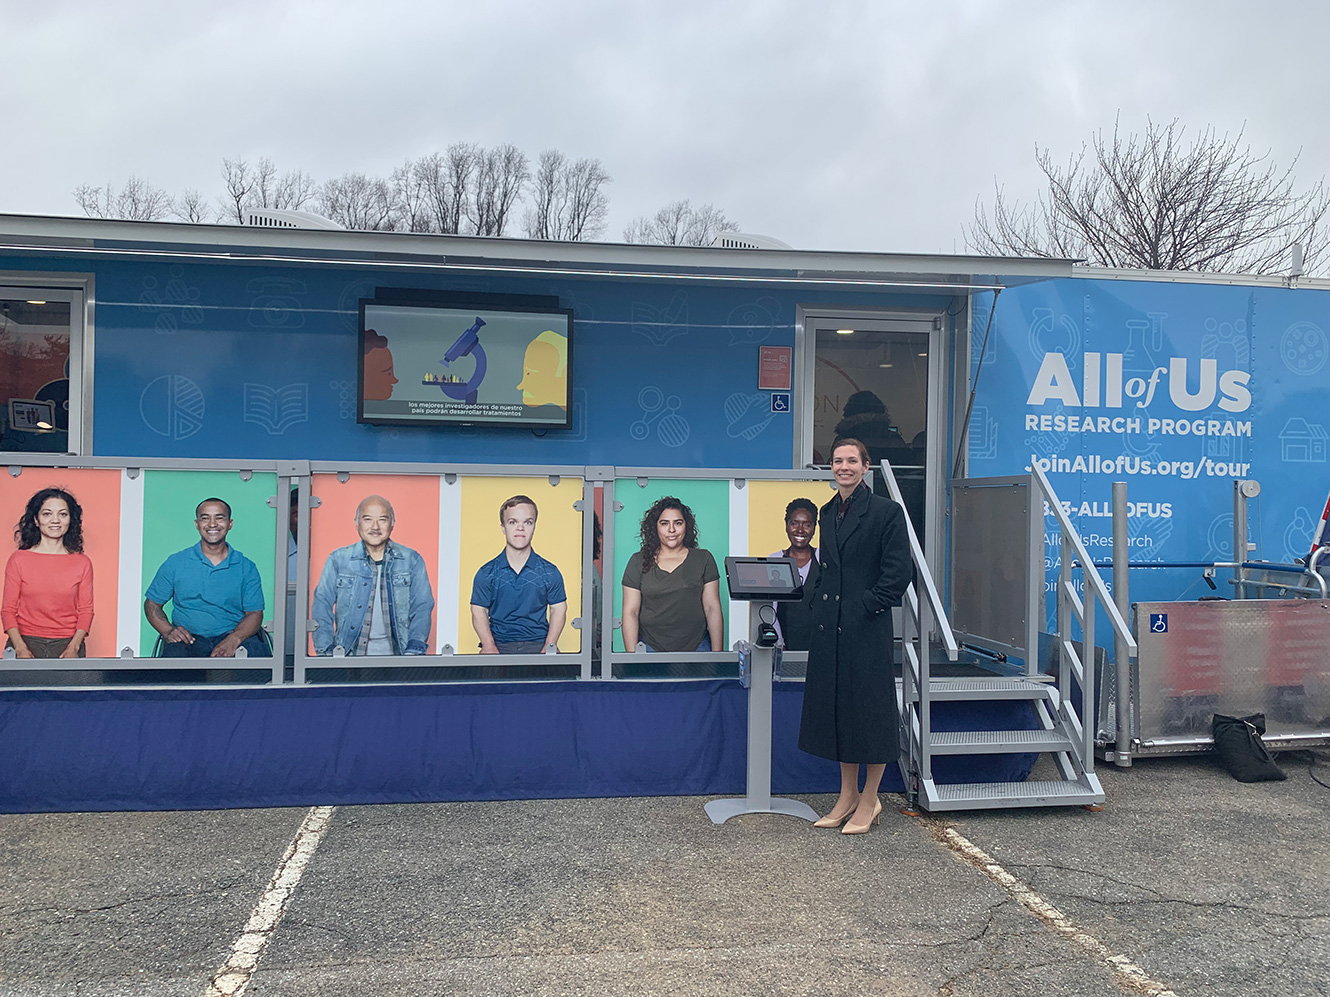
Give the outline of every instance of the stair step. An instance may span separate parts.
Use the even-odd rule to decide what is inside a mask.
[[[933,754],[958,754],[1069,751],[1072,747],[1072,741],[1061,731],[1040,730],[952,731],[932,731],[930,745]]]
[[[1056,689],[1049,682],[1020,678],[985,677],[981,678],[962,678],[932,679],[929,686],[929,696],[934,701],[985,700],[1026,700],[1049,699],[1056,694]]]
[[[945,810],[1101,804],[1106,800],[1103,792],[1090,789],[1078,782],[1054,780],[1039,780],[1026,782],[978,783],[922,786],[926,796],[925,805],[929,811]]]

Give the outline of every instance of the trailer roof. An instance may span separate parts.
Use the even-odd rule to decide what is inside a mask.
[[[1082,265],[1077,260],[994,256],[642,245],[606,242],[565,242],[499,237],[271,227],[10,214],[0,214],[0,254],[82,256],[106,258],[168,257],[220,262],[395,267],[414,269],[477,270],[587,277],[839,285],[852,287],[967,293],[1064,277],[1330,289],[1330,278],[1117,269]]]
[[[1073,261],[975,256],[664,246],[593,242],[563,242],[493,237],[138,221],[0,214],[0,253],[121,258],[164,256],[228,262],[313,264],[493,271],[597,277],[691,279],[753,283],[830,284],[964,293],[1072,275]]]

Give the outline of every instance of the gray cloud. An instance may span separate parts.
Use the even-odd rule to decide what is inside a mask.
[[[1320,3],[891,3],[697,2],[662,3],[233,3],[207,11],[179,3],[0,3],[8,43],[0,69],[0,110],[9,130],[0,164],[0,212],[76,214],[70,191],[77,183],[118,183],[133,172],[169,189],[218,190],[223,155],[263,156],[323,178],[351,170],[385,174],[402,161],[459,140],[516,144],[534,158],[544,147],[600,159],[613,177],[609,237],[618,238],[628,220],[678,197],[714,203],[747,230],[773,234],[799,247],[948,252],[959,247],[977,197],[989,198],[995,176],[1021,197],[1035,193],[1034,144],[1068,155],[1120,113],[1127,128],[1177,117],[1192,128],[1245,129],[1252,145],[1286,163],[1301,147],[1300,177],[1319,179],[1330,162],[1330,88],[1321,69],[1330,8]]]

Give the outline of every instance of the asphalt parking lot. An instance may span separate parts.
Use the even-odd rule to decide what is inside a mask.
[[[447,994],[818,995],[1105,995],[1173,992],[1180,995],[1330,994],[1330,836],[1326,828],[1330,791],[1310,778],[1306,756],[1282,756],[1288,782],[1236,784],[1209,757],[1140,761],[1129,771],[1101,768],[1108,808],[967,813],[908,819],[890,807],[873,833],[853,839],[786,817],[752,815],[713,827],[696,797],[338,807],[309,835],[311,811],[284,810],[0,816],[0,995],[110,997],[242,992],[266,997]],[[281,910],[254,913],[302,826],[299,885],[278,890]],[[1312,772],[1330,783],[1330,753],[1322,752]],[[247,924],[263,928],[261,943],[238,942]],[[830,797],[805,797],[817,810],[830,806]],[[982,869],[982,852],[1002,869]]]

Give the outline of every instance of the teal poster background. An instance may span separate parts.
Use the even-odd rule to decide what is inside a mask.
[[[699,548],[710,550],[720,571],[721,601],[728,636],[729,595],[724,572],[724,558],[730,550],[728,481],[706,481],[686,479],[651,478],[644,489],[630,479],[617,481],[615,488],[615,501],[622,503],[623,509],[616,514],[614,540],[615,566],[608,580],[614,585],[614,611],[616,618],[622,615],[622,576],[628,561],[640,548],[640,526],[642,517],[654,502],[665,496],[675,496],[692,510],[697,523]],[[616,651],[624,650],[621,631],[615,630],[614,647]]]
[[[163,561],[171,554],[201,542],[194,524],[195,507],[205,498],[218,497],[232,505],[233,526],[227,538],[229,544],[256,564],[263,586],[265,624],[272,620],[274,601],[274,580],[276,545],[276,510],[266,504],[276,493],[277,479],[275,474],[254,474],[247,482],[236,472],[146,470],[144,487],[144,532],[141,589],[136,598],[141,602],[149,584]],[[141,622],[141,655],[150,656],[158,634],[143,618]],[[165,613],[172,616],[169,603]]]

